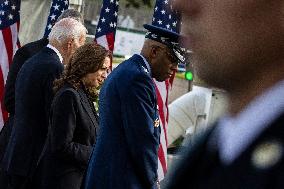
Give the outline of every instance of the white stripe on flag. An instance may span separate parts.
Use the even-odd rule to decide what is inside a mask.
[[[0,65],[2,69],[2,65],[6,65],[4,64],[8,62],[8,58],[6,48],[4,41],[2,32],[0,32],[0,55],[1,53],[0,60]],[[0,111],[0,131],[4,125],[3,116],[2,111]],[[2,99],[0,102],[0,107],[2,107]]]
[[[167,106],[166,101],[168,92],[167,91],[166,82],[159,82],[155,80],[154,80],[158,91],[161,97],[160,99],[158,97],[158,101],[160,100],[162,105],[162,108],[161,106],[164,116],[164,122],[162,121],[161,114],[160,117],[161,135],[160,136],[160,145],[161,143],[163,154],[164,152],[165,165],[167,168],[167,138],[166,140],[167,132],[167,120],[166,120],[168,112],[167,111]],[[158,175],[159,181],[163,180],[164,178],[164,173],[165,175],[161,161],[161,158],[163,157],[159,157],[158,166]],[[163,124],[164,123],[164,126]]]
[[[158,171],[157,169],[158,177],[159,182],[160,181],[164,179],[164,174],[161,163],[162,162],[158,161]]]
[[[18,40],[18,32],[17,23],[14,24],[10,26],[12,35],[13,50],[13,56],[14,56],[18,48],[17,42]]]
[[[157,86],[160,93],[162,97],[164,103],[163,104],[165,105],[167,94],[166,86],[165,82],[159,82],[155,80],[156,86]]]
[[[167,152],[166,154],[167,151],[167,148],[165,136],[165,132],[161,132],[160,138],[160,142],[162,146],[163,150],[166,156]],[[161,124],[161,129],[165,126],[162,125],[162,123],[159,123]],[[165,158],[167,164],[167,159],[165,156]]]
[[[0,64],[2,72],[4,83],[5,84],[9,69],[9,63],[8,56],[5,43],[3,38],[3,34],[4,33],[0,32],[0,56],[1,54],[0,59]],[[3,122],[0,122],[1,126],[2,125],[1,123]],[[1,114],[1,117],[3,120],[2,116]]]
[[[108,50],[109,50],[109,47],[108,42],[106,36],[107,35],[104,35],[100,37],[95,39],[97,43],[104,47]]]
[[[167,167],[167,148],[165,136],[165,131],[164,131],[162,123],[160,122],[161,129],[160,142],[160,143],[162,147],[163,153],[164,151],[166,165]],[[160,161],[157,162],[159,162],[158,167],[158,173],[159,181],[163,180],[165,175],[165,174]]]

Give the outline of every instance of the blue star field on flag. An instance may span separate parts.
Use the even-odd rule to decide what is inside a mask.
[[[20,13],[19,15],[20,7],[20,0],[7,0],[3,1],[0,1],[1,2],[0,7],[0,30],[1,30],[15,23],[20,20]]]
[[[61,15],[64,10],[68,9],[69,4],[69,0],[53,0],[52,3],[50,10],[46,27],[44,35],[44,37],[48,37],[49,34],[53,26],[57,20],[57,18]]]
[[[111,33],[112,33],[114,37],[115,35],[117,24],[118,10],[119,4],[119,0],[104,0],[103,3],[101,10],[100,17],[100,19],[98,23],[96,32],[95,37],[96,39],[100,37]]]
[[[172,5],[172,1],[168,0],[156,0],[156,4],[154,8],[154,12],[152,20],[152,25],[154,25],[160,27],[165,28],[174,32],[179,33],[180,27],[180,15],[174,10],[173,9]]]

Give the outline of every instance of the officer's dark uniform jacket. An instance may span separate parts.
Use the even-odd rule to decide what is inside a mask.
[[[258,189],[279,189],[284,187],[284,151],[283,147],[284,141],[284,131],[283,127],[284,119],[284,113],[282,113],[274,122],[270,124],[264,132],[232,163],[228,165],[224,165],[221,161],[215,135],[216,125],[209,129],[206,133],[199,137],[194,145],[184,150],[181,154],[183,154],[182,158],[169,171],[165,180],[164,189],[192,188],[193,189]],[[275,162],[269,166],[264,166],[266,164],[272,163],[268,161]],[[266,143],[272,141],[277,142],[273,147],[273,143]],[[256,153],[259,153],[257,159],[255,159]],[[280,158],[274,158],[273,155],[277,157]]]
[[[85,188],[124,189],[153,189],[157,187],[158,150],[160,133],[160,127],[158,117],[157,102],[154,83],[148,66],[140,55],[135,55],[119,65],[106,80],[100,92],[99,110],[100,118],[100,129],[96,145],[90,161],[86,177]]]

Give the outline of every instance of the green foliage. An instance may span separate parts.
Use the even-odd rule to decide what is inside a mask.
[[[113,57],[113,64],[119,64],[126,59],[123,57]]]
[[[168,148],[168,154],[176,154],[178,150],[181,146],[183,142],[184,138],[185,137],[181,136],[175,140]]]
[[[178,71],[175,75],[175,77],[182,79],[185,79],[184,72],[180,73]]]

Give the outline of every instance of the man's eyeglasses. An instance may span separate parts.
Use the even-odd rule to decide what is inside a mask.
[[[168,58],[172,64],[176,66],[176,64],[177,66],[179,62],[177,57],[175,57],[172,53],[168,52],[169,51],[165,48],[158,46],[154,46],[157,48],[159,48],[165,52]]]

